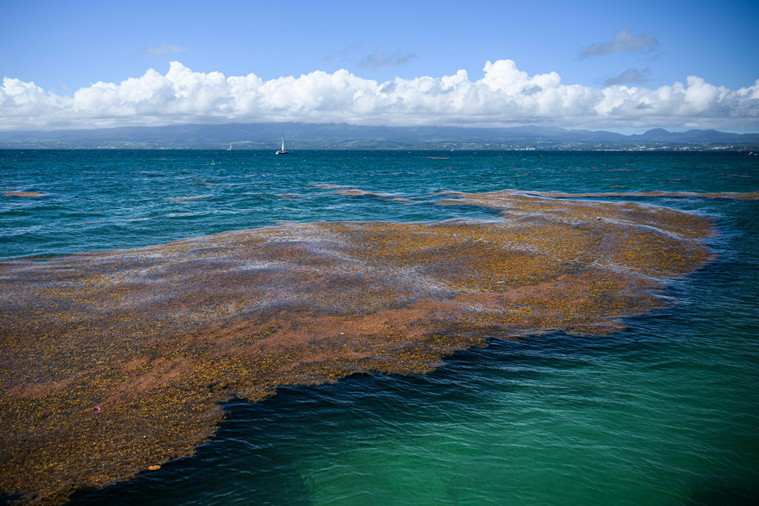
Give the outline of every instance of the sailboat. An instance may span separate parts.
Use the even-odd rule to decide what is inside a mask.
[[[280,149],[275,153],[276,155],[289,154],[289,153],[286,149],[285,145],[285,141],[283,135],[282,136],[281,145],[281,149]]]

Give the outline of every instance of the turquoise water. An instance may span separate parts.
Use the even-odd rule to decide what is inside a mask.
[[[609,336],[576,337],[560,333],[505,342],[494,336],[487,347],[457,353],[441,368],[426,376],[357,375],[333,385],[281,388],[276,396],[260,403],[229,402],[229,415],[216,436],[194,455],[164,465],[162,469],[104,489],[77,493],[71,504],[752,504],[759,496],[759,201],[669,196],[634,200],[706,214],[716,219],[720,233],[708,242],[718,256],[715,262],[670,287],[679,305],[628,320],[628,330]],[[484,209],[433,205],[430,194],[445,190],[473,192],[505,189],[577,192],[745,192],[759,190],[759,158],[740,153],[306,152],[278,158],[267,152],[175,151],[0,151],[0,227],[0,258],[156,245],[175,239],[295,221],[435,221],[453,218],[489,219],[495,216]],[[337,195],[333,184],[364,190],[364,195]],[[416,198],[416,205],[401,205],[387,197]],[[8,192],[42,192],[44,196],[20,197]]]

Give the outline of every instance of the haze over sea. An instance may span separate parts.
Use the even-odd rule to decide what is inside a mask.
[[[439,223],[448,220],[491,222],[500,216],[494,210],[474,205],[440,205],[435,196],[442,192],[565,192],[580,200],[633,202],[679,210],[715,219],[717,233],[705,240],[715,259],[693,273],[671,281],[663,295],[672,305],[624,319],[625,329],[605,335],[571,335],[562,331],[514,336],[493,333],[485,346],[456,352],[430,374],[356,374],[331,384],[282,386],[273,397],[254,403],[236,399],[224,404],[228,414],[216,434],[193,454],[164,463],[162,468],[98,490],[79,490],[70,504],[612,504],[756,504],[759,493],[759,200],[731,196],[759,191],[759,156],[729,152],[507,152],[295,151],[279,158],[269,151],[0,150],[0,262],[9,265],[24,256],[43,260],[85,252],[139,248],[227,232],[296,223],[331,222]],[[14,293],[0,293],[0,301],[12,301]]]

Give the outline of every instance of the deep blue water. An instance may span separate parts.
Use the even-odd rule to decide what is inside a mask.
[[[708,242],[718,256],[715,262],[670,287],[679,305],[628,320],[628,329],[613,335],[581,337],[558,334],[505,342],[494,337],[488,347],[456,353],[443,367],[426,376],[357,375],[333,385],[282,388],[276,396],[258,404],[234,401],[216,437],[191,456],[164,465],[162,469],[105,489],[78,493],[72,504],[754,504],[759,500],[759,241],[759,201],[674,197],[632,199],[714,216],[720,233]],[[185,151],[0,151],[0,195],[0,247],[0,258],[135,247],[232,230],[306,221],[434,221],[452,218],[489,219],[495,215],[481,208],[433,205],[431,194],[444,190],[472,192],[499,190],[586,192],[746,192],[759,190],[759,158],[742,153],[496,152],[302,152],[279,158],[268,152]],[[371,195],[337,195],[329,185],[342,185],[384,195],[418,199],[414,206]],[[21,197],[8,192],[41,192],[45,196]]]

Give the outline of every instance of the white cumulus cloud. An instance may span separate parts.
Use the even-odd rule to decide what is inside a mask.
[[[700,77],[688,77],[685,84],[677,82],[657,89],[620,85],[597,88],[564,83],[556,72],[529,76],[508,59],[485,63],[483,78],[473,81],[465,70],[441,77],[422,77],[379,82],[359,77],[344,69],[331,73],[317,71],[303,75],[264,80],[254,74],[228,77],[218,72],[205,73],[195,72],[178,62],[172,62],[166,75],[150,68],[144,75],[116,83],[99,82],[78,90],[71,96],[60,96],[46,91],[32,83],[6,77],[0,90],[0,130],[83,128],[194,123],[271,122],[295,121],[317,123],[342,122],[364,125],[438,125],[505,126],[525,124],[540,124],[567,127],[622,129],[656,127],[759,129],[759,80],[750,86],[736,90],[710,84]]]

